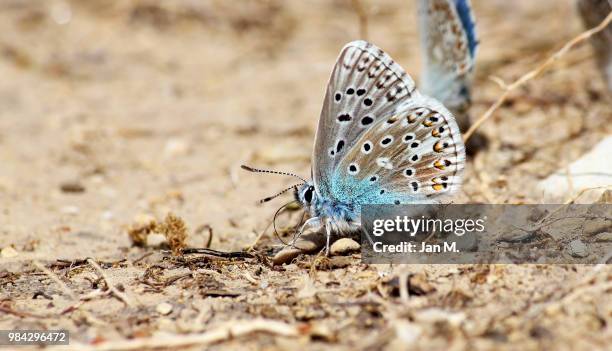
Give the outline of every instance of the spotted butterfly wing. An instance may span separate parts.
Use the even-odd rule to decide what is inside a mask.
[[[422,46],[423,66],[421,90],[426,94],[440,100],[458,118],[462,128],[466,128],[469,123],[467,115],[467,111],[470,105],[470,90],[476,50],[478,44],[475,29],[475,25],[469,0],[419,0],[419,24]]]
[[[452,115],[445,107],[435,100],[422,95],[414,90],[412,98],[400,106],[395,112],[385,116],[360,136],[355,145],[340,162],[332,177],[332,192],[338,201],[349,203],[359,206],[365,204],[387,204],[432,203],[439,202],[443,196],[451,194],[459,188],[465,161],[465,150],[458,127]]]
[[[402,103],[408,100],[415,88],[414,81],[404,72],[402,68],[380,49],[366,41],[354,41],[346,45],[342,50],[330,77],[316,135],[313,156],[313,178],[316,191],[324,198],[331,198],[331,182],[332,174],[341,160],[364,132],[383,117],[391,113]]]
[[[328,88],[315,142],[313,171],[316,191],[324,198],[351,205],[434,202],[442,195],[451,193],[458,188],[465,159],[464,148],[457,125],[451,113],[440,103],[419,93],[410,77],[385,53],[373,45],[359,40],[345,46],[335,67]]]

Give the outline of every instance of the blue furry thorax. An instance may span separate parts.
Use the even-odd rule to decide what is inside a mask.
[[[314,189],[312,183],[308,182],[301,186],[295,193],[296,200],[298,200],[305,209],[309,212],[312,217],[326,218],[330,219],[334,222],[352,222],[358,219],[360,214],[360,206],[358,205],[352,204],[349,198],[337,199],[336,200],[319,195],[313,191],[310,201],[306,201],[310,198],[304,194],[310,190]]]
[[[344,221],[345,222],[354,222],[359,216],[360,208],[356,208],[356,206],[323,198],[318,198],[312,203],[311,213],[316,216],[322,218],[329,218],[336,222]]]

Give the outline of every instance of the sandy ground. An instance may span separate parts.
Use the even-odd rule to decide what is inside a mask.
[[[0,259],[0,328],[68,328],[74,342],[90,344],[211,331],[228,321],[241,326],[256,318],[284,322],[291,336],[275,331],[226,338],[209,345],[190,346],[186,349],[284,349],[301,347],[315,349],[446,349],[604,349],[612,343],[610,286],[612,271],[608,266],[566,265],[398,266],[361,265],[358,255],[327,259],[305,254],[286,265],[272,267],[266,257],[281,243],[268,231],[258,243],[255,258],[222,259],[198,255],[174,258],[154,247],[134,247],[127,229],[151,217],[162,221],[170,211],[183,219],[188,228],[188,246],[204,247],[210,235],[204,224],[213,228],[212,249],[238,251],[250,245],[269,224],[274,213],[290,196],[259,206],[256,201],[292,184],[289,178],[249,174],[239,169],[241,162],[309,175],[311,147],[327,79],[341,46],[359,37],[359,21],[350,1],[170,1],[161,6],[155,1],[35,1],[5,0],[0,3],[0,248],[11,247]],[[480,130],[490,139],[489,148],[469,159],[461,201],[489,203],[537,203],[545,201],[535,189],[538,181],[567,166],[612,132],[612,106],[587,44],[567,54],[550,72],[517,91]],[[491,1],[474,1],[481,41],[474,91],[473,116],[480,116],[502,92],[490,75],[511,81],[535,66],[583,29],[571,1]],[[366,1],[368,39],[384,49],[418,80],[420,62],[415,9],[411,1]],[[129,305],[108,290],[98,271],[82,259],[90,257],[99,263]],[[400,300],[397,275],[410,272],[410,299]],[[33,259],[48,267],[72,292],[74,299],[33,264]],[[299,211],[278,219],[281,228],[299,220]]]

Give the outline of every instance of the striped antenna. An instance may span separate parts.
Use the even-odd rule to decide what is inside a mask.
[[[259,201],[260,204],[267,202],[285,193],[290,190],[295,189],[302,184],[297,184],[289,187],[272,196],[267,197]]]
[[[291,176],[300,179],[302,182],[307,183],[307,181],[301,177],[295,174],[287,172],[277,171],[271,170],[259,169],[244,165],[241,165],[241,168],[248,171],[256,173],[266,173],[282,175]]]

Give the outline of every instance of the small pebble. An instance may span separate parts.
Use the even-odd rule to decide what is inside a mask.
[[[157,247],[161,245],[167,241],[165,235],[158,233],[152,233],[147,236],[146,241],[146,246],[151,247]]]
[[[596,241],[601,242],[612,242],[612,233],[608,232],[604,232],[606,233],[601,233],[596,236],[595,239]]]
[[[569,243],[569,245],[568,249],[571,256],[579,258],[583,258],[588,256],[588,247],[579,239],[577,239]]]
[[[162,302],[156,306],[156,310],[159,314],[163,315],[167,315],[172,312],[173,306],[170,304],[166,302]]]
[[[78,207],[74,206],[65,206],[60,209],[60,210],[63,214],[72,215],[77,215],[80,211],[80,209]]]
[[[595,219],[590,219],[586,221],[583,227],[583,234],[587,236],[595,235],[596,234],[607,231],[612,230],[612,220],[604,218],[593,218]]]
[[[86,191],[85,187],[78,181],[67,181],[60,184],[60,189],[62,192],[69,193],[81,193]]]
[[[289,262],[302,253],[312,253],[321,249],[325,244],[325,238],[324,234],[311,231],[304,234],[300,237],[295,244],[295,247],[291,246],[288,246],[284,248],[275,255],[272,260],[274,265],[280,265]]]
[[[186,155],[190,150],[190,146],[188,142],[184,140],[180,139],[171,139],[166,142],[164,147],[163,154],[165,158],[171,158]]]
[[[341,238],[333,243],[330,248],[330,253],[333,255],[342,255],[357,251],[359,251],[361,247],[359,243],[358,243],[352,239],[348,238]]]
[[[586,189],[590,189],[594,190],[582,194],[579,198],[576,203],[592,203],[601,197],[605,189],[610,183],[610,179],[609,174],[612,173],[612,162],[604,162],[610,159],[612,147],[612,134],[602,140],[597,144],[588,152],[568,166],[566,170],[560,170],[549,176],[538,183],[538,188],[543,194],[546,201],[563,201],[579,194]],[[568,177],[572,178],[571,187],[568,181]]]
[[[596,203],[603,204],[612,204],[612,190],[608,189],[603,193]]]
[[[18,252],[13,248],[9,246],[4,248],[3,248],[0,253],[0,256],[3,258],[10,258],[18,256]]]

